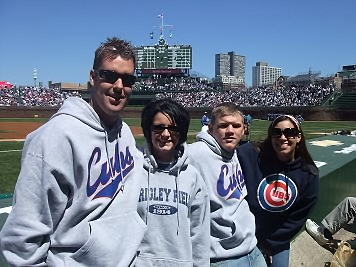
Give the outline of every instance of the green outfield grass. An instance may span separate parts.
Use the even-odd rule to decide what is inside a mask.
[[[0,118],[0,122],[45,122],[49,119],[45,118]]]
[[[13,193],[14,187],[20,168],[21,150],[24,142],[0,142],[0,171],[1,169],[0,176],[0,194],[9,193]]]
[[[19,173],[20,167],[21,151],[16,150],[22,150],[23,142],[0,142],[0,194],[9,193],[13,192],[16,180]],[[356,121],[306,121],[301,124],[307,139],[310,139],[330,134],[331,132],[341,130],[356,130]],[[250,135],[244,139],[252,141],[262,141],[266,136],[267,129],[270,123],[265,120],[253,120],[250,130]],[[196,133],[200,131],[201,127],[199,119],[192,119],[188,134],[188,143],[194,142],[195,140]],[[47,119],[35,118],[30,119],[0,119],[0,121],[30,121],[45,122]],[[140,127],[140,119],[134,118],[126,118],[125,121],[128,125]],[[144,137],[137,137],[136,140],[138,146],[142,146],[144,141]]]

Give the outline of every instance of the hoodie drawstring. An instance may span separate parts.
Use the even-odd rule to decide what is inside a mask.
[[[112,180],[114,177],[114,173],[113,169],[112,162],[110,159],[108,149],[108,143],[107,145],[108,140],[108,136],[106,131],[104,131],[105,135],[105,148],[106,152],[107,160],[109,166],[110,176]]]
[[[177,177],[177,172],[175,175],[175,183],[177,195],[177,199],[176,203],[177,213],[176,212],[177,220],[177,236],[179,233],[180,226],[179,219],[179,204],[178,206],[179,200],[179,193],[178,188],[179,190],[179,186],[178,182],[179,184]]]
[[[112,180],[115,178],[115,171],[113,165],[113,161],[118,160],[120,159],[116,159],[112,158],[110,159],[109,155],[108,146],[108,135],[107,131],[104,131],[105,135],[105,150],[106,152],[107,160],[109,167],[111,181]],[[119,189],[117,192],[123,192],[124,190],[124,179],[122,179],[120,188]],[[123,174],[122,173],[121,164],[118,164],[119,168],[120,168],[119,173]],[[117,157],[120,157],[119,153],[118,152]],[[116,141],[118,144],[118,141],[116,137]],[[116,155],[116,153],[113,154]]]
[[[150,175],[152,168],[151,164],[149,164],[148,174],[147,181],[147,192],[148,196],[147,194],[146,209],[146,211],[145,222],[147,226],[148,220],[149,206],[150,196],[149,198],[150,190]]]

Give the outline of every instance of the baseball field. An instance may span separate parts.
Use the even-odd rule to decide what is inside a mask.
[[[0,194],[12,194],[20,168],[21,151],[26,135],[39,127],[46,122],[47,119],[39,118],[0,118],[0,169],[2,170],[0,173]],[[311,139],[331,134],[333,132],[344,130],[356,130],[356,121],[306,121],[302,123],[303,130],[307,139]],[[263,140],[266,136],[267,129],[270,122],[266,120],[253,120],[253,121],[250,127],[250,134],[244,138],[245,140],[256,141]],[[124,120],[130,127],[136,139],[138,147],[142,145],[144,139],[143,137],[139,118],[128,118]],[[200,120],[198,119],[192,119],[188,135],[188,143],[194,142],[196,134],[201,129]]]
[[[310,216],[313,220],[318,221],[340,201],[346,196],[354,195],[355,187],[354,178],[356,174],[356,136],[334,135],[333,133],[339,131],[351,131],[356,129],[356,121],[303,121],[302,127],[307,140],[307,145],[319,169],[321,180],[320,196],[317,206]],[[27,134],[36,129],[46,122],[46,119],[37,118],[25,119],[13,119],[0,119],[0,231],[11,209],[12,195],[20,168],[21,152],[24,140]],[[333,254],[319,246],[304,230],[291,242],[290,267],[305,266],[321,267],[329,266]],[[266,136],[267,129],[270,123],[266,120],[253,120],[250,129],[250,133],[244,140],[256,141],[263,140]],[[131,128],[139,147],[144,141],[140,127],[140,118],[128,118],[124,119]],[[188,143],[194,142],[196,134],[201,128],[200,119],[192,119],[188,136]],[[356,230],[341,230],[335,237],[339,240],[346,240],[353,237]],[[8,266],[5,261],[0,254],[0,266]]]

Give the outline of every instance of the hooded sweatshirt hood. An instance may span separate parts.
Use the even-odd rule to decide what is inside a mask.
[[[229,152],[223,149],[218,143],[212,135],[207,132],[204,132],[202,131],[197,134],[196,139],[197,141],[201,141],[205,143],[210,149],[212,151],[218,155],[219,155],[225,159],[230,159],[233,157],[234,153],[235,152]]]
[[[77,119],[97,131],[102,132],[107,132],[110,140],[113,136],[116,137],[118,133],[121,137],[122,122],[122,118],[118,116],[117,122],[112,128],[107,128],[100,119],[98,115],[93,108],[89,104],[83,105],[85,101],[79,98],[72,97],[67,100],[64,105],[62,105],[58,112],[54,114],[51,118],[52,119],[62,115],[66,115],[71,116]]]
[[[89,105],[84,105],[83,100],[79,98],[71,98],[66,101],[64,105],[62,105],[58,112],[54,114],[51,118],[52,119],[59,116],[64,115],[68,115],[73,117],[81,121],[87,125],[88,125],[94,129],[100,131],[104,131],[102,126],[100,122],[100,118],[99,117],[92,107],[88,104]]]
[[[166,171],[173,175],[178,176],[180,171],[185,168],[186,168],[188,164],[187,145],[186,143],[183,143],[175,149],[175,159],[168,171],[167,169]],[[159,164],[151,153],[149,146],[146,142],[143,149],[144,155],[144,167],[146,171],[155,172],[159,170]]]

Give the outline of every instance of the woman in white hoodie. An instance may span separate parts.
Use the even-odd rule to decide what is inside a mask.
[[[209,250],[210,246],[209,239],[210,233],[209,208],[209,198],[204,182],[197,170],[192,165],[188,164],[186,139],[190,121],[189,114],[182,106],[170,99],[162,99],[148,104],[142,112],[142,119],[141,124],[146,141],[144,148],[144,176],[139,197],[138,211],[140,215],[146,222],[148,228],[140,247],[136,266],[209,266]]]

